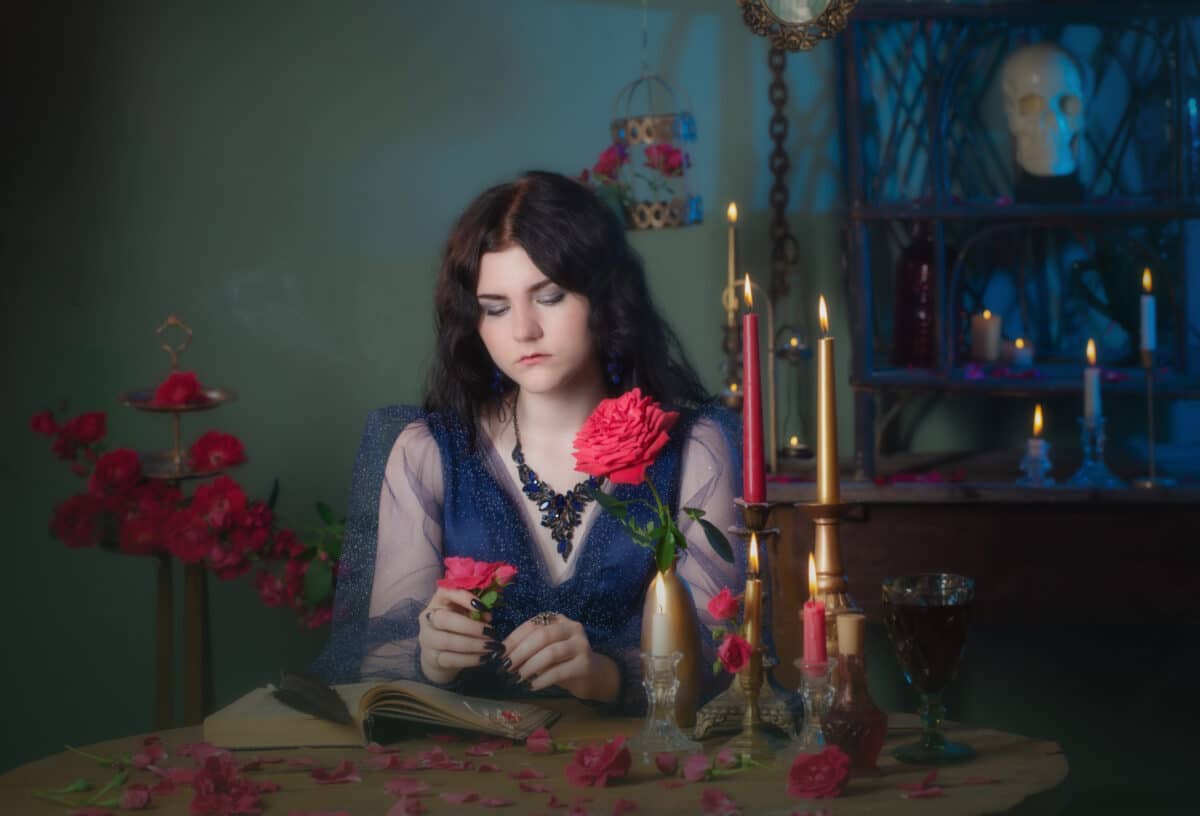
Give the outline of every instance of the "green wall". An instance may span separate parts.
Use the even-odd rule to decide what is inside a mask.
[[[637,2],[121,2],[20,4],[8,14],[4,78],[3,334],[11,396],[2,405],[9,456],[3,493],[9,529],[0,611],[5,643],[4,697],[25,701],[4,716],[0,769],[76,744],[151,728],[154,578],[150,564],[97,551],[70,551],[46,534],[52,508],[78,484],[25,424],[32,412],[67,399],[73,410],[107,409],[112,445],[151,449],[169,445],[168,421],[119,408],[118,392],[159,381],[167,363],[152,333],[168,312],[178,312],[197,333],[185,361],[204,381],[236,388],[240,399],[215,413],[187,418],[186,435],[217,427],[244,439],[251,461],[235,475],[258,497],[281,479],[281,512],[294,525],[314,523],[313,503],[321,498],[341,509],[364,416],[373,406],[416,400],[431,341],[431,285],[441,243],[456,213],[484,186],[536,167],[576,173],[605,145],[614,95],[639,72],[642,11]],[[650,61],[689,93],[699,128],[694,179],[710,216],[701,227],[632,236],[647,262],[653,289],[711,388],[717,389],[725,249],[724,204],[736,198],[742,210],[743,259],[753,273],[765,272],[768,176],[766,43],[744,30],[733,2],[656,2],[648,15]],[[793,229],[801,238],[805,273],[798,295],[813,302],[819,285],[830,295],[835,323],[847,327],[841,285],[834,283],[838,170],[831,48],[790,59]],[[212,586],[212,643],[217,704],[310,660],[323,636],[300,630],[284,611],[263,608],[246,578]],[[842,399],[843,450],[850,450],[849,394]]]

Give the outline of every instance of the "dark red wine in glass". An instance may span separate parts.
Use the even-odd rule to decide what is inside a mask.
[[[949,742],[943,735],[941,725],[946,712],[939,695],[953,677],[964,650],[974,596],[974,579],[946,573],[932,573],[886,579],[883,584],[883,604],[884,620],[896,655],[907,680],[921,695],[920,713],[923,732],[919,742],[896,749],[893,754],[902,761],[920,764],[942,764],[966,760],[975,755],[969,746]]]

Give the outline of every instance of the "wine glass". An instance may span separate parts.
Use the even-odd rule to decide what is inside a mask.
[[[901,761],[918,764],[944,764],[968,760],[976,755],[970,746],[948,741],[942,731],[945,708],[941,701],[941,693],[954,675],[964,648],[974,595],[974,579],[952,574],[933,573],[889,578],[882,583],[884,620],[900,665],[909,684],[919,692],[921,700],[918,712],[922,722],[922,735],[917,743],[901,746],[892,752]]]

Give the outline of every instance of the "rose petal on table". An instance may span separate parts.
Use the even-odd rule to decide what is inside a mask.
[[[522,792],[531,793],[552,793],[553,789],[547,784],[543,782],[520,781],[518,786]]]
[[[484,797],[479,800],[479,804],[484,807],[495,808],[512,806],[513,801],[499,797]]]
[[[678,768],[678,757],[674,753],[666,752],[660,752],[655,755],[655,764],[660,773],[670,776],[675,774]]]
[[[477,770],[482,773],[485,772],[498,772],[502,770],[500,767],[492,763],[483,762],[479,765]]]
[[[927,774],[919,783],[914,783],[908,782],[904,783],[900,783],[896,786],[901,790],[910,791],[919,791],[927,789],[934,785],[938,772],[936,768]]]
[[[996,784],[1000,782],[1000,780],[996,778],[985,776],[972,776],[966,778],[963,783],[965,785],[977,785]]]
[[[202,764],[210,756],[228,754],[229,752],[223,749],[217,747],[207,742],[198,742],[196,743],[190,743],[180,746],[179,752],[181,756],[190,757],[195,760],[198,764]]]
[[[676,779],[663,779],[658,782],[659,785],[667,789],[673,790],[688,784],[683,780],[675,778]]]
[[[463,792],[444,792],[439,795],[441,799],[453,804],[460,804],[473,802],[479,800],[479,795],[473,791],[467,791]]]
[[[372,741],[365,748],[369,753],[376,754],[387,754],[396,753],[401,750],[397,747],[392,747],[384,746],[376,742]]]
[[[361,777],[354,762],[350,760],[344,760],[331,770],[317,768],[310,772],[310,776],[319,784],[339,784],[355,782],[361,782]]]
[[[281,787],[278,783],[271,781],[262,781],[257,783],[256,784],[256,788],[259,793],[272,793],[280,791]]]
[[[945,795],[943,789],[939,786],[934,785],[930,787],[901,794],[902,798],[911,799],[939,798]]]
[[[510,773],[510,777],[517,780],[542,779],[546,779],[546,774],[533,768],[525,767],[515,773]]]
[[[399,754],[393,753],[375,757],[371,759],[371,764],[375,769],[384,771],[401,770],[417,770],[417,761],[411,758],[406,759]]]
[[[611,812],[612,816],[621,816],[626,813],[636,812],[639,808],[637,803],[633,800],[622,798],[618,798],[614,804]]]
[[[558,799],[557,796],[552,794],[549,799],[546,806],[547,808],[558,809],[569,807],[567,803]]]
[[[428,767],[433,767],[451,761],[449,754],[443,749],[437,747],[427,751],[418,752],[417,759]]]
[[[387,816],[415,816],[426,812],[426,808],[420,799],[407,797],[400,797],[387,812]]]
[[[715,755],[715,762],[717,767],[723,769],[729,769],[738,767],[740,763],[737,757],[731,749],[727,748],[723,748]]]
[[[430,785],[413,777],[398,776],[386,781],[384,785],[384,791],[396,797],[409,796],[416,796],[431,791]]]
[[[541,727],[532,732],[526,740],[526,749],[532,753],[552,753],[554,750],[554,744],[550,733],[547,728]]]
[[[701,753],[689,756],[683,762],[682,774],[687,781],[695,782],[704,779],[709,773],[711,766],[711,762],[705,754]]]

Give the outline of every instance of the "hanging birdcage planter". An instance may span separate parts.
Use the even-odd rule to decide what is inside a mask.
[[[608,170],[615,174],[621,207],[629,229],[644,230],[678,227],[701,223],[703,214],[701,197],[690,190],[689,179],[692,172],[691,146],[696,139],[696,123],[690,111],[690,102],[660,75],[644,73],[621,89],[614,102],[611,126],[612,145],[600,158],[609,160]]]

